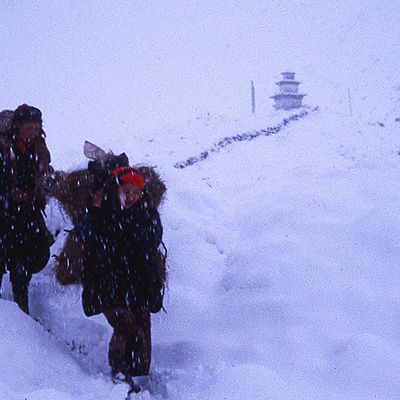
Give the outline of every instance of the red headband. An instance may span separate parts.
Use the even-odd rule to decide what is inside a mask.
[[[135,168],[128,166],[123,166],[113,170],[111,173],[112,178],[115,179],[116,183],[118,184],[122,183],[120,181],[127,183],[133,184],[139,187],[143,190],[145,185],[145,182],[143,178],[138,172]]]

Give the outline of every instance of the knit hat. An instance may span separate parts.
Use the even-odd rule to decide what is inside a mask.
[[[18,125],[23,123],[26,122],[35,122],[42,123],[42,115],[41,111],[37,108],[30,106],[26,104],[21,104],[23,105],[18,106],[14,113],[12,121],[14,125]]]
[[[121,185],[123,183],[130,183],[135,185],[139,187],[143,190],[145,185],[145,182],[143,178],[135,168],[128,166],[124,166],[116,168],[112,171],[111,176],[115,181],[117,185]]]

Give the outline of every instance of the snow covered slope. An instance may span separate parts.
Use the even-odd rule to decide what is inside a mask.
[[[197,313],[186,315],[187,324],[194,327],[190,341],[199,343],[190,356],[198,369],[207,364],[214,364],[212,383],[206,398],[256,398],[265,399],[318,398],[335,399],[396,398],[399,388],[396,377],[398,373],[399,338],[397,326],[400,248],[397,239],[400,226],[398,192],[399,164],[397,131],[393,127],[383,128],[332,115],[314,114],[277,135],[237,145],[197,166],[174,173],[179,195],[169,198],[166,216],[172,222],[172,254],[179,254],[171,279],[171,287],[182,288],[181,297],[171,309],[170,318],[186,300]],[[183,253],[174,249],[186,240],[191,250]],[[179,312],[176,324],[184,319]]]
[[[285,128],[277,134],[231,145],[204,161],[184,169],[173,168],[174,161],[181,160],[225,135],[238,133],[287,118],[291,113],[272,113],[268,119],[260,118],[229,122],[197,120],[195,128],[183,127],[187,137],[176,135],[177,142],[192,143],[187,146],[168,145],[172,139],[154,138],[141,143],[145,160],[145,144],[160,151],[160,170],[169,186],[168,198],[162,209],[170,267],[167,312],[153,317],[154,358],[151,382],[146,386],[153,398],[190,399],[311,399],[395,399],[400,389],[398,382],[400,353],[398,325],[400,275],[397,270],[400,254],[397,238],[400,227],[398,192],[399,169],[398,138],[395,124],[383,127],[317,111]],[[80,308],[79,288],[61,288],[56,285],[49,269],[34,279],[31,294],[32,317],[39,319],[50,333],[26,317],[7,301],[0,302],[4,326],[0,358],[6,378],[0,380],[11,399],[34,394],[39,390],[42,399],[64,396],[75,399],[110,398],[119,387],[113,388],[107,378],[107,345],[111,331],[102,317],[86,319]],[[64,224],[56,206],[49,208],[49,225]],[[10,299],[10,287],[6,284],[3,294]],[[60,237],[53,251],[62,243]]]

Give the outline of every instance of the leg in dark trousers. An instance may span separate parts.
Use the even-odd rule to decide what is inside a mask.
[[[16,266],[10,269],[10,279],[12,286],[14,300],[18,305],[22,311],[29,315],[29,300],[28,293],[29,283],[31,279],[32,274],[27,271],[25,267],[18,263]]]
[[[113,374],[120,372],[130,376],[148,375],[150,367],[151,357],[150,313],[137,313],[124,309],[119,309],[104,313],[107,320],[114,329],[113,335],[110,342],[109,349],[109,361]]]
[[[0,227],[0,299],[1,297],[1,292],[3,275],[6,273],[6,267],[8,259],[7,260],[6,250],[7,246],[6,235],[4,235],[3,230],[1,224]],[[0,219],[5,218],[3,217],[5,216],[0,213]]]
[[[136,320],[137,328],[135,332],[130,336],[128,343],[128,351],[133,354],[134,375],[148,375],[149,373],[151,361],[151,320],[150,313],[143,314],[136,315]]]

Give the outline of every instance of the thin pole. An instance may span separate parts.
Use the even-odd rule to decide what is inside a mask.
[[[253,80],[251,80],[251,92],[252,108],[252,114],[256,113],[255,112],[255,89]]]

